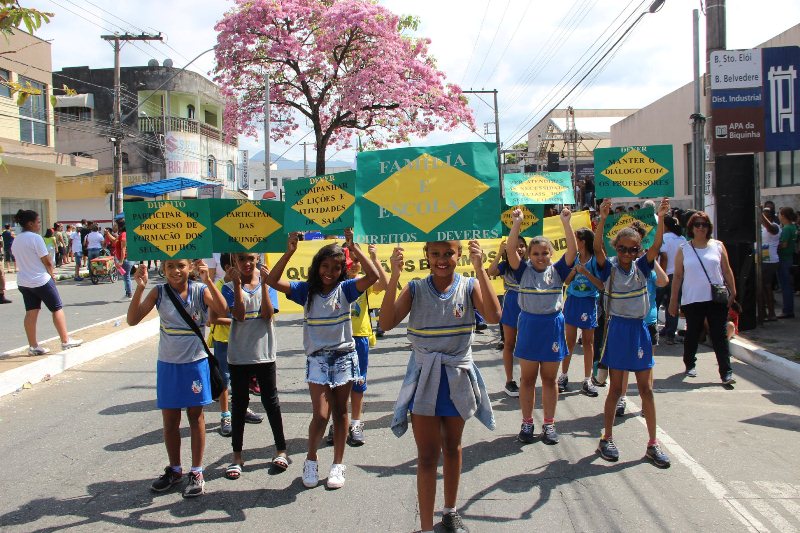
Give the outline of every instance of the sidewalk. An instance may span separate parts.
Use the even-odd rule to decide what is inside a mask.
[[[74,278],[74,263],[70,263],[70,264],[55,268],[56,277],[56,281],[68,280]],[[18,287],[16,282],[17,278],[17,273],[11,273],[5,272],[6,284],[6,291],[16,290]],[[89,276],[88,270],[85,266],[80,269],[80,275],[84,278]]]

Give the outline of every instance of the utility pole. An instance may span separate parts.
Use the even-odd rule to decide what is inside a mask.
[[[701,95],[700,60],[699,29],[699,11],[694,8],[693,13],[694,96],[694,111],[691,116],[693,132],[692,143],[692,159],[689,163],[692,169],[693,182],[693,207],[697,210],[704,210],[705,178],[704,160],[705,156],[704,139],[704,131],[706,119],[701,110]]]
[[[304,157],[303,161],[304,163],[304,169],[303,178],[308,177],[308,169],[307,150],[307,146],[309,145],[313,145],[316,143],[308,142],[302,142]]]
[[[499,128],[498,94],[498,92],[495,88],[494,90],[467,90],[461,91],[465,94],[493,94],[493,106],[488,104],[485,100],[481,99],[488,106],[492,108],[494,112],[495,132],[495,140],[497,147],[497,152],[498,174],[501,191],[504,197],[503,184],[503,179],[501,153],[501,146]]]
[[[113,188],[114,194],[113,211],[114,215],[122,213],[123,205],[122,147],[122,141],[124,136],[121,118],[121,87],[120,64],[120,52],[122,43],[130,41],[150,41],[154,40],[163,41],[161,35],[144,34],[134,35],[126,33],[125,34],[101,35],[102,39],[112,43],[114,50],[114,98],[113,121],[113,135],[111,139],[113,147]]]
[[[712,112],[710,81],[711,80],[710,63],[711,52],[726,49],[726,27],[725,0],[707,0],[706,5],[706,80],[704,84],[705,94],[705,107],[708,113]],[[716,175],[715,166],[714,134],[712,121],[706,120],[706,137],[708,141],[709,149],[705,166],[705,171],[711,175],[712,191],[712,208],[709,214],[712,220],[716,220],[715,208],[718,176]],[[698,176],[697,180],[704,179],[704,176]]]
[[[265,70],[264,75],[265,90],[264,109],[264,132],[265,154],[264,158],[265,174],[265,189],[270,189],[272,186],[271,178],[270,157],[270,88],[268,75]],[[278,190],[282,192],[282,183]]]

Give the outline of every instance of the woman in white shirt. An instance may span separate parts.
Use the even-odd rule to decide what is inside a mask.
[[[687,236],[690,240],[681,246],[675,258],[675,267],[669,309],[670,314],[677,317],[679,301],[687,323],[683,356],[687,377],[696,377],[696,355],[699,338],[707,320],[709,328],[709,333],[719,366],[719,371],[723,384],[729,385],[735,383],[730,363],[730,353],[726,330],[728,310],[736,295],[735,280],[730,266],[726,249],[722,242],[711,238],[713,227],[710,219],[705,212],[700,211],[693,214],[687,222]],[[729,295],[727,303],[717,303],[712,300],[712,285],[724,285],[728,287]]]
[[[87,266],[90,264],[91,260],[101,255],[101,251],[105,240],[104,234],[100,232],[97,224],[93,224],[90,233],[85,236],[85,243],[87,251]]]
[[[12,248],[19,270],[17,284],[23,299],[26,311],[24,322],[24,326],[29,345],[29,355],[43,355],[49,352],[47,348],[39,346],[36,334],[36,326],[39,312],[43,301],[53,316],[53,322],[61,340],[63,350],[81,345],[82,340],[70,338],[67,331],[66,321],[61,300],[55,284],[53,264],[41,234],[41,219],[34,210],[19,210],[15,216],[15,222],[22,227],[22,232],[15,238]]]
[[[777,223],[773,210],[765,207],[761,212],[761,251],[762,285],[761,295],[759,302],[760,316],[765,322],[777,321],[775,309],[774,285],[779,265],[778,250],[780,239],[780,227]]]

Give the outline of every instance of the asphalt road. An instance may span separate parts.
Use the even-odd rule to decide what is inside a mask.
[[[403,329],[392,332],[372,350],[365,416],[367,445],[346,450],[347,484],[341,490],[305,489],[300,480],[310,405],[305,385],[300,325],[295,315],[279,320],[279,389],[292,466],[278,475],[268,468],[274,449],[268,424],[245,427],[245,471],[240,481],[225,480],[222,472],[231,459],[230,441],[218,435],[218,406],[207,408],[206,496],[184,501],[178,491],[155,496],[148,487],[166,463],[159,413],[155,407],[155,342],[129,351],[121,351],[70,370],[29,390],[0,398],[0,449],[6,469],[0,488],[0,531],[108,531],[202,526],[220,531],[370,531],[406,532],[419,530],[415,485],[415,447],[411,433],[396,439],[389,429],[392,408],[409,356]],[[616,464],[603,462],[594,452],[600,434],[603,394],[594,400],[572,391],[561,396],[556,423],[562,439],[557,447],[536,443],[523,446],[515,440],[520,420],[517,402],[502,394],[502,366],[494,334],[476,335],[475,354],[491,391],[498,427],[493,433],[474,420],[467,423],[463,440],[464,462],[458,505],[471,531],[699,531],[797,531],[800,527],[800,457],[796,452],[800,418],[799,392],[744,364],[733,363],[739,381],[733,391],[719,386],[713,355],[705,347],[698,366],[699,377],[689,382],[682,377],[679,346],[659,348],[655,379],[660,436],[674,465],[663,471],[642,460],[648,435],[637,409],[618,421],[614,434],[622,459]],[[330,447],[320,450],[320,473],[323,480],[333,456]],[[188,432],[184,430],[183,464],[188,464]],[[98,300],[106,287],[80,287],[73,290],[98,290]],[[578,378],[580,364],[576,358],[571,377]],[[541,423],[541,409],[534,414],[537,430]],[[633,388],[628,399],[639,404]],[[441,507],[441,480],[436,507]]]
[[[57,287],[64,306],[68,330],[71,331],[126,314],[129,300],[124,299],[124,289],[121,279],[114,283],[104,280],[94,286],[88,278],[81,282],[70,280],[57,282]],[[18,290],[9,290],[6,295],[13,303],[0,306],[0,322],[3,332],[0,336],[0,353],[27,345],[23,324],[25,310],[22,297]],[[57,336],[50,313],[42,306],[37,325],[37,335],[40,342]]]

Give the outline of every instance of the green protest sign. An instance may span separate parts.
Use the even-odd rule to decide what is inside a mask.
[[[213,251],[235,253],[241,252],[262,253],[284,251],[287,243],[287,232],[284,228],[284,202],[267,200],[206,199],[210,207],[213,238]]]
[[[524,173],[504,174],[503,179],[505,194],[506,205],[555,204],[575,204],[574,191],[570,172],[537,172],[535,173]]]
[[[354,224],[356,171],[348,171],[315,177],[294,179],[284,182],[284,186],[286,202],[284,224],[288,231],[319,231],[329,234],[335,234],[346,228],[352,228]]]
[[[635,197],[643,198],[668,197],[674,196],[673,145],[653,145],[651,146],[600,148],[594,150],[596,198]]]
[[[504,210],[501,215],[502,227],[502,235],[507,237],[513,224],[512,213],[518,206],[523,212],[524,217],[520,229],[520,235],[527,238],[543,235],[544,213],[544,205],[524,205],[516,206],[510,205],[506,202],[504,205]]]
[[[212,252],[211,220],[207,200],[175,200],[171,201],[124,201],[124,209],[127,226],[127,252],[129,259],[136,261],[157,259],[161,260],[176,259],[190,259],[210,257]]]
[[[389,243],[494,238],[501,237],[500,200],[496,145],[489,143],[462,143],[442,146],[404,148],[363,152],[357,155],[356,205],[355,212],[355,239],[363,243]]]
[[[634,221],[638,221],[640,226],[644,228],[646,232],[645,236],[642,240],[642,248],[646,250],[653,244],[657,227],[657,222],[655,216],[655,210],[651,207],[647,207],[638,210],[614,214],[610,214],[605,222],[603,237],[606,253],[609,257],[617,255],[616,251],[611,243],[620,230],[630,226]]]

